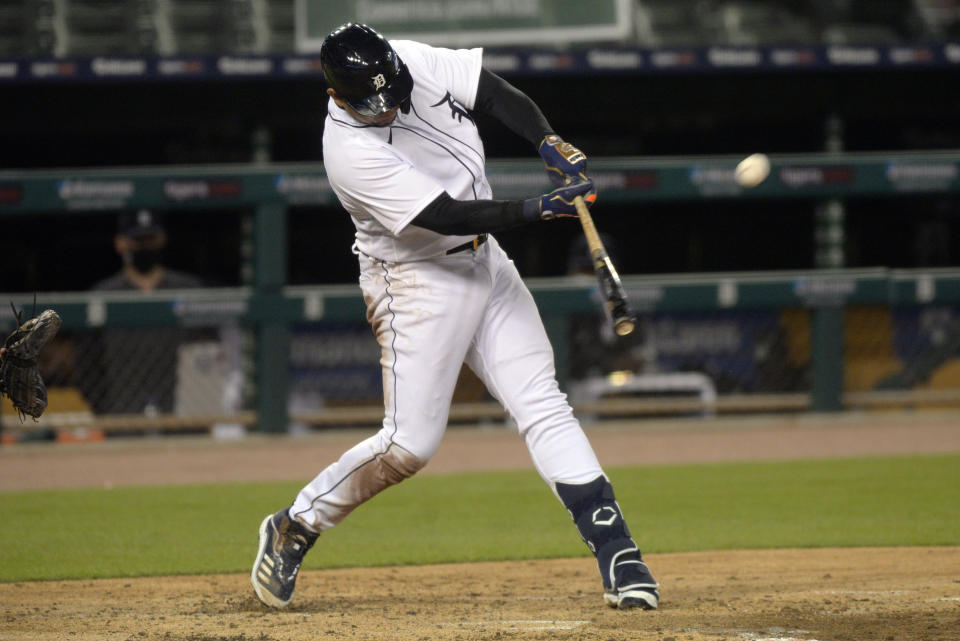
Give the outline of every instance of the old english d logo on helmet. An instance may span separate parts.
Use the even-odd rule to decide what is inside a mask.
[[[413,87],[413,80],[407,68],[386,39],[372,28],[362,24],[346,23],[333,31],[325,38],[320,53],[321,64],[329,86],[360,115],[376,116],[398,107],[406,109]]]

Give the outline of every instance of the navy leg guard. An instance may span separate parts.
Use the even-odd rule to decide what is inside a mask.
[[[605,591],[605,599],[611,607],[653,609],[657,607],[659,598],[658,585],[641,557],[640,551],[631,536],[615,498],[612,486],[603,475],[588,483],[576,485],[572,484],[556,483],[557,493],[574,520],[581,536],[596,557]]]

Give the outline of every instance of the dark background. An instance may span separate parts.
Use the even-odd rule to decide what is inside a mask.
[[[537,101],[557,131],[591,156],[636,156],[810,152],[824,150],[827,120],[834,115],[842,125],[843,146],[847,151],[960,149],[960,73],[946,69],[904,71],[660,74],[507,78]],[[0,88],[0,169],[12,169],[248,162],[253,157],[255,132],[269,132],[267,147],[273,161],[322,161],[321,138],[326,107],[325,84],[315,79],[104,84],[27,84]],[[602,194],[594,213],[600,227],[614,239],[612,249],[624,274],[801,269],[814,268],[814,212],[819,203],[811,201],[710,201],[636,205],[604,204]],[[113,215],[75,213],[3,217],[0,238],[0,291],[62,291],[83,289],[120,268],[112,247]],[[960,265],[960,205],[955,197],[903,197],[847,201],[847,266],[926,267]],[[240,285],[244,211],[169,212],[167,265],[199,274],[212,285]],[[351,251],[353,228],[348,215],[338,208],[294,208],[289,219],[290,283],[354,283],[358,269]],[[579,235],[579,225],[561,222],[531,226],[497,235],[526,277],[565,274],[570,246]],[[538,158],[529,144],[489,119],[478,120],[490,157]]]
[[[918,70],[738,72],[530,77],[505,77],[533,98],[558,132],[594,156],[705,154],[819,151],[824,146],[826,118],[835,113],[842,121],[845,147],[850,151],[960,148],[960,71],[948,68]],[[325,83],[319,79],[225,80],[111,84],[24,84],[0,87],[0,132],[4,153],[0,155],[0,169],[245,162],[252,158],[254,131],[261,126],[270,132],[269,148],[274,161],[322,161],[321,137],[326,107]],[[530,146],[494,121],[481,117],[478,122],[491,158],[531,155]]]

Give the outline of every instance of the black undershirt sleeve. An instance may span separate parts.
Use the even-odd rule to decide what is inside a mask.
[[[455,200],[444,192],[423,209],[413,220],[411,224],[445,235],[465,235],[495,232],[538,220],[540,216],[538,199],[509,201],[497,200],[481,200],[465,201]],[[514,132],[537,146],[546,135],[554,132],[538,106],[528,96],[488,70],[481,69],[474,111],[494,117]]]
[[[526,201],[482,200],[462,201],[454,199],[444,192],[428,205],[413,219],[412,224],[443,235],[468,235],[500,231],[539,219],[539,209],[536,205],[536,198],[527,203]]]
[[[537,147],[545,136],[554,132],[540,109],[532,99],[500,77],[482,67],[480,74],[474,111],[492,116],[518,135],[529,141]]]

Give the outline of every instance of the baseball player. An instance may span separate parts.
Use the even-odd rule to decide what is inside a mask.
[[[575,214],[574,197],[593,203],[596,194],[582,152],[557,136],[533,100],[482,66],[482,49],[448,50],[410,41],[388,41],[366,25],[348,23],[328,34],[319,53],[331,96],[323,137],[324,163],[331,185],[356,227],[354,250],[360,265],[359,283],[367,306],[367,316],[381,348],[385,416],[380,431],[346,452],[300,491],[292,505],[263,519],[251,579],[256,595],[268,606],[283,607],[290,602],[301,562],[322,531],[332,528],[363,502],[420,470],[437,450],[446,427],[453,390],[464,361],[513,417],[537,470],[572,516],[580,534],[597,559],[607,604],[613,607],[652,609],[658,607],[659,589],[628,530],[612,488],[555,378],[553,353],[531,294],[491,232]],[[484,150],[471,112],[487,113],[536,146],[557,189],[527,200],[494,200],[484,169]]]

